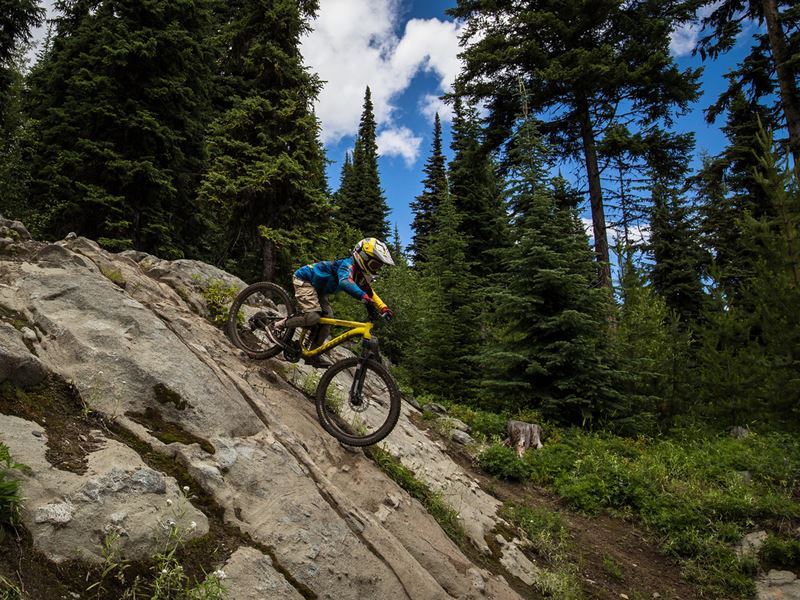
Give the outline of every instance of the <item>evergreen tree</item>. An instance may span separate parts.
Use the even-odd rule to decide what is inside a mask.
[[[11,101],[10,91],[18,77],[18,64],[21,52],[31,38],[31,29],[41,24],[45,14],[44,10],[36,0],[0,0],[0,127],[4,124],[6,117],[6,109]]]
[[[702,218],[701,232],[706,245],[714,256],[714,272],[724,293],[734,299],[743,284],[755,274],[756,257],[748,246],[741,243],[743,223],[746,213],[756,219],[771,218],[774,214],[772,203],[754,177],[757,161],[753,148],[758,147],[757,136],[761,123],[768,123],[767,114],[756,104],[745,99],[744,94],[738,94],[731,104],[726,124],[723,130],[729,142],[725,150],[716,157],[706,159],[700,172],[693,180],[701,202],[700,211]]]
[[[471,293],[474,287],[467,264],[466,241],[459,231],[459,217],[450,197],[444,193],[432,217],[432,232],[425,245],[425,259],[418,268],[421,275],[425,311],[423,324],[419,329],[406,362],[411,372],[415,390],[454,400],[465,399],[475,372],[471,365],[474,351],[475,323]]]
[[[700,246],[697,229],[691,220],[690,210],[681,201],[679,195],[663,184],[657,184],[653,190],[654,204],[651,220],[651,235],[648,246],[655,260],[650,272],[654,289],[666,302],[667,307],[676,313],[683,323],[689,323],[699,318],[704,300],[702,281],[704,261]]]
[[[472,271],[476,275],[495,272],[495,260],[489,255],[493,250],[502,246],[508,241],[507,219],[503,202],[502,187],[491,155],[482,143],[482,135],[476,110],[472,107],[465,107],[460,98],[456,96],[454,110],[452,149],[455,154],[449,166],[449,178],[450,192],[460,219],[459,229],[467,240],[466,255],[470,257]]]
[[[683,412],[690,395],[690,366],[692,339],[686,328],[669,308],[663,296],[655,293],[644,269],[635,265],[631,254],[620,243],[616,252],[621,256],[620,290],[621,302],[614,344],[620,363],[625,364],[627,373],[622,390],[634,403],[635,408],[629,416],[615,422],[615,428],[628,435],[655,431],[660,422]]]
[[[224,259],[243,276],[273,280],[294,268],[294,255],[320,232],[320,225],[327,221],[330,209],[326,196],[325,159],[318,137],[319,122],[310,108],[320,88],[319,80],[304,67],[299,48],[300,38],[308,29],[308,21],[316,9],[316,2],[240,0],[230,8],[229,20],[223,33],[229,51],[223,66],[233,91],[226,109],[213,123],[209,140],[211,163],[202,185],[201,196],[208,204],[220,207],[226,226]]]
[[[352,223],[351,214],[356,205],[357,194],[356,189],[356,175],[349,150],[345,155],[345,161],[342,167],[340,178],[340,187],[333,196],[334,204],[337,210],[336,221],[343,223]]]
[[[611,287],[610,265],[597,138],[613,124],[634,124],[643,130],[660,121],[668,123],[676,109],[684,109],[697,95],[697,71],[678,69],[669,53],[669,37],[676,20],[686,19],[686,3],[675,0],[657,2],[646,0],[623,2],[604,0],[539,0],[523,3],[506,0],[460,0],[450,14],[467,22],[463,35],[465,69],[458,79],[465,93],[474,100],[487,100],[490,113],[489,142],[497,145],[507,138],[519,114],[524,114],[528,101],[533,114],[547,115],[542,130],[561,153],[581,161],[586,169],[600,284]],[[622,103],[628,108],[625,112],[617,110]]]
[[[346,186],[337,197],[338,218],[365,235],[384,239],[388,238],[388,216],[389,210],[381,188],[377,162],[376,126],[370,88],[366,87],[365,98],[353,155],[352,170],[352,181],[342,179],[342,186]]]
[[[60,237],[71,231],[94,238],[110,249],[136,248],[168,257],[181,256],[190,239],[199,233],[193,229],[197,206],[194,201],[197,180],[204,163],[203,135],[206,128],[211,57],[204,41],[211,29],[210,0],[134,2],[130,0],[64,1],[58,5],[63,12],[50,50],[31,75],[30,113],[37,121],[39,143],[33,148],[31,208],[32,224],[41,236]]]
[[[546,416],[562,422],[583,423],[623,409],[622,400],[614,388],[614,372],[608,362],[604,342],[610,300],[605,289],[594,286],[593,263],[588,241],[575,211],[557,206],[553,192],[544,185],[544,153],[531,120],[526,120],[516,134],[511,152],[514,169],[511,173],[512,244],[497,253],[504,270],[501,285],[495,289],[497,323],[494,330],[495,338],[480,358],[486,368],[485,401],[506,408],[540,407]]]
[[[740,96],[746,88],[752,103],[763,99],[771,102],[774,97],[779,98],[777,105],[788,130],[789,147],[796,163],[800,161],[800,90],[797,83],[800,70],[796,56],[800,51],[800,12],[793,0],[704,0],[697,8],[712,7],[711,12],[701,20],[702,30],[710,32],[698,42],[698,49],[702,57],[716,58],[734,47],[745,24],[754,21],[765,28],[765,32],[760,31],[754,35],[755,42],[750,53],[740,65],[728,75],[729,87],[709,111],[708,116],[711,121]]]
[[[434,230],[434,223],[438,209],[449,195],[445,158],[442,149],[440,116],[436,112],[431,153],[424,168],[425,178],[423,182],[423,192],[410,204],[415,216],[412,225],[414,236],[411,246],[415,265],[424,263],[427,259],[427,248]]]
[[[765,216],[757,220],[745,214],[740,227],[741,242],[755,258],[753,275],[741,284],[734,302],[720,289],[715,290],[716,307],[707,313],[708,324],[701,332],[702,346],[698,353],[698,380],[697,393],[703,411],[726,425],[769,420],[783,428],[796,429],[800,423],[800,388],[797,384],[800,379],[800,240],[800,172],[780,165],[779,152],[774,148],[771,135],[765,135],[760,140],[761,156],[755,178],[773,204],[773,216]]]

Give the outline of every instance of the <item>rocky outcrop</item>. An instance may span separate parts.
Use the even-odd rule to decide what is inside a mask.
[[[260,363],[246,360],[211,323],[202,318],[201,282],[215,277],[234,286],[244,285],[207,266],[189,261],[163,261],[136,253],[110,254],[85,238],[75,237],[52,245],[20,239],[13,254],[0,255],[0,359],[29,363],[27,379],[5,377],[15,385],[36,387],[37,373],[70,382],[88,413],[100,415],[126,436],[109,436],[97,430],[85,443],[85,467],[75,472],[54,463],[50,427],[15,414],[0,415],[0,438],[17,460],[31,467],[21,478],[24,498],[23,521],[38,549],[55,562],[75,558],[99,562],[102,539],[114,531],[124,557],[149,556],[158,548],[158,532],[175,526],[191,537],[206,534],[209,520],[170,474],[140,453],[146,447],[193,481],[192,486],[220,507],[225,524],[251,539],[255,547],[240,546],[221,568],[236,598],[316,596],[320,598],[518,598],[503,576],[475,564],[450,540],[423,507],[362,454],[342,447],[319,427],[312,403],[282,378],[291,366],[276,360]],[[486,539],[496,525],[498,501],[484,491],[407,418],[415,408],[404,406],[404,417],[386,441],[386,448],[439,492],[460,515],[471,544],[488,555]],[[294,378],[306,376],[300,370],[289,373]]]

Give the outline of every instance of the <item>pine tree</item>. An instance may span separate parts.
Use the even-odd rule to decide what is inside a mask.
[[[699,40],[698,49],[704,59],[708,56],[715,58],[734,47],[745,24],[754,20],[767,31],[754,34],[755,41],[750,53],[740,65],[728,75],[729,85],[708,113],[711,121],[746,89],[752,102],[757,102],[763,99],[771,102],[774,97],[779,98],[777,104],[785,122],[788,133],[790,150],[796,163],[800,161],[800,90],[797,83],[800,72],[796,58],[800,48],[800,14],[793,0],[705,0],[697,8],[712,7],[711,12],[701,20],[702,30],[711,32]]]
[[[18,63],[21,51],[31,38],[31,28],[40,25],[45,15],[44,8],[35,0],[0,0],[0,127],[6,120],[6,108],[10,103],[11,99],[9,95],[11,89],[18,77]]]
[[[726,125],[722,128],[729,142],[725,150],[718,156],[706,159],[700,172],[693,180],[701,200],[700,212],[702,217],[701,230],[705,243],[713,254],[715,275],[725,293],[731,298],[735,298],[746,281],[755,275],[755,256],[746,245],[741,244],[743,223],[746,213],[756,219],[768,218],[774,215],[772,203],[754,177],[757,162],[753,149],[758,146],[757,137],[761,123],[769,124],[768,116],[758,105],[746,99],[741,93],[731,103]]]
[[[481,131],[476,110],[472,107],[465,107],[460,98],[455,97],[452,148],[454,155],[449,167],[450,192],[460,219],[459,229],[467,240],[466,254],[471,260],[471,270],[477,275],[495,272],[495,261],[489,254],[507,242],[507,219],[503,202],[502,188],[491,154],[483,145]]]
[[[505,271],[501,283],[494,291],[497,314],[493,340],[480,358],[485,368],[484,401],[500,408],[540,408],[547,417],[563,422],[584,423],[622,409],[622,401],[614,387],[614,372],[608,362],[604,340],[610,300],[605,290],[594,285],[593,263],[588,241],[575,211],[557,206],[553,192],[545,186],[543,166],[545,155],[532,122],[527,119],[515,136],[511,152],[514,169],[509,176],[512,212],[512,244],[496,253]]]
[[[305,69],[299,48],[300,38],[308,29],[308,22],[317,6],[315,2],[239,0],[230,10],[223,37],[229,50],[223,66],[232,93],[224,110],[212,125],[209,140],[211,163],[202,184],[201,199],[213,206],[219,206],[226,223],[224,259],[243,276],[272,280],[289,272],[297,255],[327,222],[330,209],[326,195],[325,158],[318,138],[319,122],[310,107],[320,88],[319,80]]]
[[[348,185],[337,198],[338,218],[345,223],[367,236],[383,239],[388,237],[388,218],[389,210],[380,183],[377,160],[376,126],[370,88],[366,87],[365,98],[353,155],[352,170],[352,182],[343,180],[341,185]]]
[[[690,210],[681,201],[679,195],[662,184],[657,184],[653,190],[654,204],[651,220],[651,235],[648,245],[654,259],[650,274],[654,289],[666,302],[667,307],[678,315],[683,323],[690,323],[700,316],[704,300],[704,296],[702,283],[704,259],[700,246],[698,230],[691,220]]]
[[[466,241],[459,231],[459,217],[451,198],[445,193],[432,216],[431,235],[425,245],[425,259],[420,266],[414,263],[421,276],[424,302],[424,320],[406,360],[416,390],[452,400],[462,400],[468,396],[474,374],[472,363],[476,339],[474,311],[471,293],[475,286],[467,266]]]
[[[423,192],[410,204],[415,216],[412,225],[414,236],[411,246],[415,264],[422,264],[428,259],[427,247],[431,242],[431,236],[434,231],[434,223],[438,209],[449,195],[446,167],[446,161],[442,151],[441,128],[440,118],[437,112],[435,118],[431,153],[424,168],[425,178],[423,182]]]
[[[489,143],[497,146],[505,140],[528,102],[534,115],[543,115],[542,130],[561,154],[580,160],[585,167],[588,184],[600,285],[611,287],[610,265],[597,138],[613,124],[634,125],[644,130],[661,121],[668,123],[675,110],[685,109],[697,96],[698,71],[678,69],[669,53],[669,37],[676,19],[686,18],[686,3],[675,0],[664,2],[637,0],[631,2],[539,0],[523,3],[506,0],[460,0],[450,14],[467,22],[463,35],[465,68],[457,82],[465,94],[475,100],[487,100],[490,113]],[[616,110],[622,103],[628,108],[625,112]]]
[[[60,21],[50,50],[31,75],[30,113],[37,121],[39,143],[33,148],[31,210],[38,233],[50,237],[63,237],[69,230],[94,238],[110,249],[136,248],[168,257],[181,256],[196,231],[191,230],[197,210],[194,200],[198,176],[204,165],[203,137],[207,120],[211,56],[205,41],[211,26],[210,3],[206,0],[175,2],[155,0],[144,4],[130,0],[109,0],[92,2],[74,1],[59,4],[64,16]]]
[[[753,258],[754,274],[740,285],[734,302],[722,289],[715,289],[716,308],[707,312],[708,325],[700,332],[702,346],[698,352],[698,378],[697,395],[706,413],[726,425],[770,421],[781,428],[796,429],[800,424],[800,392],[797,384],[800,375],[800,171],[782,165],[771,135],[764,134],[759,140],[760,152],[759,165],[755,178],[773,205],[772,216],[766,215],[757,220],[748,215],[742,218],[740,244],[748,249]]]

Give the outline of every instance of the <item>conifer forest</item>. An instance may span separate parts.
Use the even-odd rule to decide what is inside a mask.
[[[270,279],[291,290],[291,272],[305,263],[347,256],[356,240],[373,235],[387,242],[397,265],[383,270],[374,286],[395,316],[375,328],[403,392],[423,404],[438,403],[472,427],[473,437],[489,445],[479,458],[481,468],[502,480],[531,483],[554,492],[570,510],[618,515],[642,525],[708,598],[745,598],[754,594],[754,573],[769,566],[800,573],[800,5],[790,0],[457,0],[448,15],[463,23],[461,71],[445,101],[453,109],[451,152],[446,152],[439,115],[432,123],[421,194],[407,200],[413,210],[412,239],[400,240],[380,178],[372,86],[365,89],[357,138],[333,186],[314,104],[324,83],[305,63],[299,46],[319,8],[317,0],[62,0],[33,65],[23,58],[46,13],[37,0],[0,0],[0,215],[22,221],[37,239],[55,241],[74,231],[113,252],[139,250],[166,259],[191,258],[211,263],[250,282]],[[689,163],[699,140],[673,126],[677,117],[702,101],[701,70],[680,68],[669,52],[669,34],[680,24],[695,22],[702,31],[694,51],[709,65],[730,51],[746,20],[759,26],[746,58],[728,72],[722,93],[702,107],[708,120],[720,124],[728,145],[695,168]],[[519,457],[502,443],[508,418],[541,424],[544,447]],[[737,555],[734,543],[756,528],[767,531],[767,541],[756,558]],[[348,297],[332,300],[337,317],[362,320],[365,310]],[[552,166],[564,156],[577,165],[575,177],[565,177]]]

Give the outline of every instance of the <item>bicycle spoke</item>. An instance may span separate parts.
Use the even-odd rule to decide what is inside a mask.
[[[354,384],[358,366],[342,369],[332,378],[325,392],[325,411],[332,425],[346,435],[361,437],[373,435],[387,421],[391,397],[391,393],[388,383],[380,376],[370,369],[367,370],[361,394],[354,393],[357,388]]]

